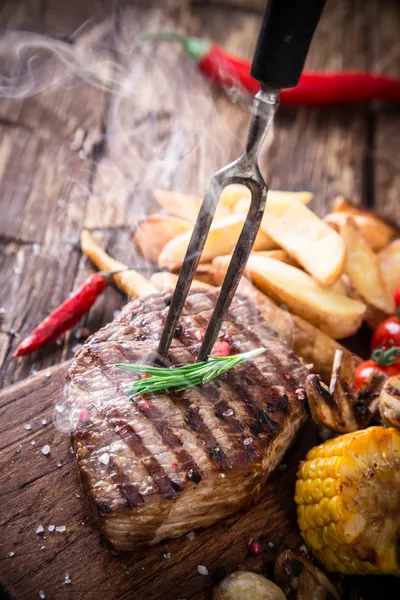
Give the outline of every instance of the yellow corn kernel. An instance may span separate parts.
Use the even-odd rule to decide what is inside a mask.
[[[396,551],[398,532],[400,528],[400,511],[396,509],[400,503],[400,432],[394,429],[382,427],[371,427],[364,430],[336,437],[310,450],[299,469],[295,500],[298,505],[298,519],[301,532],[308,546],[328,570],[356,574],[391,574],[400,576],[400,558]]]

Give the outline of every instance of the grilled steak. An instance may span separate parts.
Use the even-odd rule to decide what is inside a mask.
[[[68,400],[76,406],[82,406],[88,420],[79,424],[72,437],[84,490],[95,519],[103,533],[117,549],[130,550],[140,543],[153,543],[165,538],[178,536],[196,528],[208,526],[250,504],[257,498],[268,475],[278,464],[305,417],[303,385],[307,371],[296,356],[265,322],[255,305],[245,297],[236,296],[221,330],[221,336],[229,336],[232,353],[238,353],[261,347],[267,348],[265,353],[206,384],[178,392],[159,393],[138,402],[131,402],[123,391],[134,376],[115,367],[117,362],[143,362],[157,346],[165,320],[171,293],[153,295],[128,303],[118,318],[91,337],[75,356],[69,374]],[[197,290],[189,294],[169,355],[172,364],[177,365],[193,362],[200,346],[199,331],[207,325],[216,301],[217,292]]]

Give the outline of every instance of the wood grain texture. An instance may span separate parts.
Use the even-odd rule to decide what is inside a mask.
[[[244,56],[251,57],[259,25],[257,11],[235,10],[209,2],[108,2],[104,0],[69,0],[68,4],[52,0],[7,0],[0,8],[2,29],[15,28],[74,39],[75,45],[96,44],[130,73],[126,95],[113,95],[78,81],[26,98],[0,100],[0,306],[6,311],[0,318],[0,381],[4,387],[44,368],[42,373],[0,394],[0,579],[16,600],[36,599],[40,589],[51,599],[134,598],[141,600],[208,599],[218,566],[231,570],[241,563],[270,572],[278,546],[299,542],[294,524],[293,485],[297,461],[316,439],[305,434],[286,460],[290,467],[271,478],[263,502],[249,512],[198,534],[192,542],[185,538],[154,547],[149,553],[115,554],[104,544],[86,518],[68,440],[50,425],[54,405],[62,393],[66,364],[49,368],[69,356],[79,340],[73,332],[57,345],[15,362],[10,356],[19,341],[93,271],[81,256],[77,244],[82,226],[93,228],[104,246],[117,258],[144,269],[129,244],[130,226],[151,208],[153,184],[201,194],[213,172],[242,151],[249,119],[249,103],[240,97],[235,103],[222,91],[207,84],[177,46],[166,42],[152,47],[148,54],[134,45],[135,36],[152,27],[167,26],[192,35],[207,37]],[[341,192],[357,202],[369,202],[387,215],[400,219],[399,186],[399,110],[394,106],[309,109],[281,107],[275,127],[275,139],[262,164],[271,188],[310,189],[316,196],[312,206],[320,215],[327,211],[334,196]],[[329,0],[306,65],[311,68],[375,68],[385,73],[399,75],[399,3],[395,0]],[[127,299],[111,287],[97,302],[83,323],[93,332],[108,321]],[[362,583],[348,578],[346,598],[375,598],[383,590],[396,591],[397,582],[384,578],[363,578]],[[260,536],[275,545],[259,560],[247,556],[247,539]],[[91,134],[95,153],[81,154],[70,147],[78,127]],[[34,533],[39,525],[66,525],[66,533],[45,533],[46,540]],[[198,563],[210,568],[210,577],[197,575]],[[47,442],[51,447],[50,457],[43,456],[39,450]],[[63,584],[65,572],[71,575],[72,584]]]
[[[5,386],[71,355],[71,349],[80,341],[73,332],[61,343],[19,361],[10,358],[19,340],[88,276],[92,267],[81,257],[77,245],[82,225],[99,230],[99,238],[111,254],[147,272],[130,245],[129,232],[134,222],[151,209],[151,190],[155,184],[201,195],[214,171],[242,152],[249,119],[249,103],[242,98],[234,102],[223,92],[204,80],[176,43],[165,42],[140,50],[134,42],[142,32],[162,26],[211,39],[244,56],[251,57],[259,25],[259,14],[204,3],[164,2],[73,2],[61,9],[55,0],[43,4],[37,0],[5,2],[1,15],[5,28],[24,28],[58,36],[72,36],[76,46],[95,43],[126,69],[125,94],[112,95],[78,81],[23,99],[0,100],[0,180],[1,184],[0,267],[4,283],[0,290],[0,307],[5,309],[0,328],[0,382]],[[274,142],[262,161],[267,180],[272,188],[311,189],[315,195],[313,207],[320,215],[327,211],[334,196],[340,192],[359,202],[365,200],[363,189],[371,169],[376,175],[372,184],[380,209],[392,215],[397,209],[398,175],[381,162],[373,161],[365,171],[364,158],[371,148],[386,156],[389,138],[394,162],[398,151],[395,133],[399,123],[398,114],[383,107],[376,113],[376,129],[371,143],[370,111],[362,107],[295,109],[282,106],[277,117]],[[362,0],[328,1],[306,65],[311,68],[365,68],[375,62],[384,72],[396,70],[398,42],[395,37],[398,8],[394,0],[364,4]],[[110,287],[83,322],[93,331],[108,321],[127,299]],[[97,143],[94,155],[86,156],[70,148],[77,127],[89,133]],[[106,21],[104,29],[95,26]]]
[[[208,598],[216,576],[224,568],[228,573],[239,564],[270,570],[281,547],[302,544],[295,523],[295,507],[292,500],[295,474],[299,458],[315,443],[316,437],[312,428],[295,444],[283,461],[283,469],[277,471],[266,486],[264,497],[258,505],[211,528],[197,531],[194,540],[183,538],[166,542],[135,553],[118,553],[110,549],[87,519],[87,511],[83,502],[74,458],[69,451],[69,437],[57,431],[52,424],[53,408],[61,396],[67,367],[65,363],[47,370],[0,393],[1,428],[0,463],[0,581],[14,599],[23,600],[38,598],[39,591],[43,590],[47,598],[61,600],[65,598],[92,600],[103,597],[109,600],[128,598],[147,600],[187,598],[198,600]],[[261,558],[249,557],[247,545],[250,537],[262,539],[266,550]],[[48,525],[66,526],[65,533],[47,532]],[[208,566],[209,576],[200,576],[197,571],[198,564]],[[47,443],[51,449],[50,455],[44,456],[40,450]],[[69,573],[72,583],[64,585],[64,573]],[[40,536],[34,532],[40,524],[46,529]],[[24,425],[32,425],[30,430],[25,430]]]

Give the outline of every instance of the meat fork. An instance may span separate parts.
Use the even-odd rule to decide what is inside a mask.
[[[218,336],[222,322],[235,293],[253,246],[264,211],[267,197],[267,186],[258,168],[258,155],[266,133],[272,122],[279,103],[279,89],[297,86],[312,38],[326,0],[269,0],[264,16],[251,69],[251,75],[260,82],[260,90],[255,97],[247,141],[244,154],[234,162],[217,172],[212,179],[205,195],[188,247],[172,299],[157,351],[157,359],[161,361],[166,358],[206,240],[220,195],[224,187],[233,183],[244,184],[251,191],[251,201],[249,210],[231,260],[201,346],[197,361],[207,360]]]

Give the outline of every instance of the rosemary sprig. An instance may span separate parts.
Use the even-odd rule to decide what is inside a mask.
[[[216,357],[211,355],[207,361],[196,363],[186,365],[182,367],[174,367],[166,368],[147,365],[118,363],[115,366],[123,370],[136,373],[142,373],[151,376],[146,378],[135,380],[132,384],[126,391],[127,395],[132,398],[153,392],[169,389],[174,389],[177,391],[181,391],[189,387],[199,385],[215,378],[227,371],[259,355],[265,351],[265,348],[260,348],[244,353],[235,355],[220,357]]]

